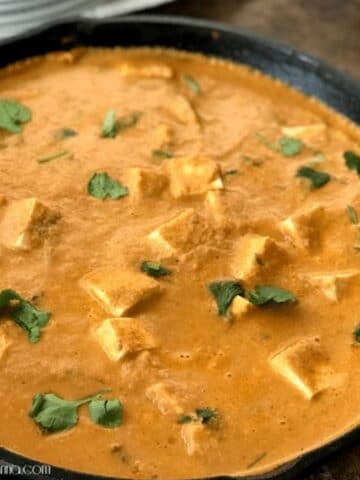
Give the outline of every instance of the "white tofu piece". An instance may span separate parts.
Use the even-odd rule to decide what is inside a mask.
[[[164,190],[168,184],[168,180],[167,176],[161,173],[154,170],[140,168],[135,166],[134,168],[130,168],[127,172],[127,184],[130,191],[130,195],[139,198],[143,198],[157,196],[161,194]]]
[[[149,350],[154,348],[158,345],[152,335],[146,330],[143,327],[139,321],[133,318],[120,317],[122,318],[108,318],[99,326],[95,333],[96,338],[102,348],[110,360],[116,362],[122,359],[125,355],[137,353],[145,350]]]
[[[27,199],[10,202],[6,207],[0,225],[0,242],[9,249],[24,250],[28,250],[35,246],[39,245],[43,241],[47,234],[49,229],[58,219],[59,215],[50,210],[35,198],[27,198]]]
[[[100,304],[103,309],[108,313],[115,316],[122,316],[140,303],[153,297],[159,294],[161,290],[160,285],[157,281],[143,273],[120,267],[104,267],[91,272],[86,275],[80,280],[80,284],[87,293]]]
[[[192,456],[195,454],[199,454],[203,453],[205,445],[209,440],[209,435],[208,428],[203,424],[199,422],[193,422],[182,425],[181,430],[181,437],[185,445],[188,456]]]
[[[326,133],[326,125],[322,123],[315,123],[317,124],[303,125],[291,127],[283,127],[282,130],[283,135],[291,138],[295,138],[301,140],[305,142],[310,142],[314,140],[319,140],[323,141],[325,137]]]
[[[229,309],[229,313],[230,319],[235,320],[240,320],[248,313],[252,310],[254,309],[254,305],[245,298],[240,296],[236,296],[233,300],[231,304]]]
[[[274,240],[267,236],[262,236],[257,234],[249,233],[240,238],[235,244],[234,251],[232,268],[235,277],[241,280],[248,281],[252,280],[254,276],[258,273],[259,269],[275,265],[281,257],[281,249]]]
[[[299,390],[304,397],[310,400],[319,393],[331,387],[336,385],[338,376],[334,374],[334,371],[330,365],[329,360],[322,348],[318,337],[307,337],[297,341],[273,356],[269,361],[272,368],[286,379],[290,383]]]
[[[4,333],[0,331],[0,360],[2,359],[8,347],[10,342],[9,342]]]
[[[294,245],[300,248],[310,248],[317,238],[318,234],[321,229],[321,224],[324,218],[324,209],[321,205],[315,204],[315,205],[307,209],[299,211],[279,223],[279,227],[285,236],[289,237]]]
[[[307,274],[306,277],[311,284],[319,288],[328,299],[334,302],[338,302],[346,288],[347,288],[351,281],[359,275],[359,270],[352,270],[350,271],[343,271],[320,273]]]
[[[173,76],[173,72],[172,68],[164,64],[159,64],[137,65],[128,63],[124,63],[124,64],[120,66],[120,72],[123,77],[131,77],[154,78],[171,79]]]
[[[174,414],[178,415],[182,414],[184,410],[180,404],[178,399],[175,394],[174,390],[173,385],[162,383],[164,382],[160,382],[150,386],[146,391],[146,396],[159,410],[163,414]]]
[[[170,189],[173,197],[178,198],[195,195],[203,194],[211,190],[220,190],[224,189],[224,185],[220,167],[215,161],[205,156],[190,156],[186,157],[172,159],[168,164],[168,168],[170,179]]]
[[[171,256],[188,252],[199,245],[205,243],[209,236],[210,229],[205,220],[196,213],[193,209],[190,208],[183,211],[174,218],[161,225],[147,236],[148,239],[156,250],[164,257]]]

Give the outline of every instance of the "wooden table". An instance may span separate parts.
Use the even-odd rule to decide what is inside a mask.
[[[173,3],[153,10],[154,13],[164,13],[206,18],[231,23],[263,35],[281,40],[324,60],[360,81],[360,0],[180,0]],[[317,466],[297,480],[360,480],[360,443],[328,459],[325,464]]]

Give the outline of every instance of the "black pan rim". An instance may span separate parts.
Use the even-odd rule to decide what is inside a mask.
[[[350,98],[359,102],[359,114],[360,112],[360,85],[354,80],[325,62],[281,42],[266,38],[243,29],[230,26],[219,22],[176,16],[140,14],[99,20],[85,19],[78,17],[69,17],[64,21],[53,21],[34,28],[11,39],[0,42],[0,53],[9,50],[20,42],[31,42],[35,36],[45,36],[58,33],[59,38],[64,27],[69,31],[73,31],[75,35],[84,35],[88,31],[102,25],[122,25],[140,23],[146,25],[160,25],[164,27],[185,27],[195,30],[228,34],[241,39],[245,39],[251,43],[254,49],[259,48],[279,54],[290,63],[293,62],[302,67],[304,74],[308,71],[313,71],[325,82],[330,82]],[[214,476],[208,478],[214,480],[288,480],[301,473],[308,467],[334,452],[360,439],[360,425],[334,440],[297,457],[292,461],[272,471],[262,475],[238,476],[234,475]],[[109,479],[114,478],[83,473],[57,467],[52,467],[51,478],[58,480],[80,480]],[[40,463],[2,448],[0,448],[0,465],[9,464],[18,467],[26,465],[38,465]],[[50,478],[45,475],[26,475],[26,478]],[[230,60],[230,56],[209,54]],[[346,117],[346,111],[340,111]],[[195,48],[191,51],[202,51]],[[15,57],[13,61],[19,60]]]

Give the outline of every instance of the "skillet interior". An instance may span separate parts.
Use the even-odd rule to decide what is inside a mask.
[[[213,23],[163,17],[139,16],[104,22],[83,22],[71,21],[61,25],[51,25],[20,37],[16,40],[0,46],[0,65],[3,66],[26,57],[80,45],[101,46],[157,46],[177,48],[221,57],[251,65],[298,88],[304,92],[315,96],[356,122],[360,123],[360,88],[354,82],[317,60],[300,53],[291,48],[280,45]],[[295,462],[265,476],[249,477],[255,479],[275,478],[288,479],[293,478],[301,472],[309,465],[326,455],[359,438],[359,429],[333,443],[300,458]],[[78,478],[84,479],[93,477],[65,471],[57,468],[52,471],[53,478]],[[27,460],[2,450],[2,460],[19,465],[30,464]]]

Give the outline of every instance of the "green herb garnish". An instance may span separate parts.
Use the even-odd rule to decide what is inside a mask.
[[[113,428],[119,426],[122,421],[122,406],[119,400],[102,400],[100,396],[104,391],[84,399],[72,401],[63,399],[52,393],[38,394],[33,397],[32,406],[29,416],[39,425],[41,429],[48,433],[55,433],[65,431],[74,427],[78,422],[78,410],[82,405],[89,404],[89,411],[91,419],[96,423],[109,428]]]
[[[140,112],[135,112],[129,115],[121,117],[117,119],[115,110],[112,109],[107,111],[103,123],[101,134],[102,137],[107,138],[113,138],[122,130],[135,126],[141,116]]]
[[[0,100],[0,129],[6,130],[11,133],[20,133],[22,130],[21,124],[26,123],[31,120],[31,110],[27,107],[21,104],[16,101],[8,99]]]
[[[355,341],[355,342],[360,344],[360,325],[359,325],[354,329],[353,333],[353,337]]]
[[[166,276],[170,274],[171,274],[171,270],[168,269],[164,267],[159,263],[150,261],[143,261],[140,268],[142,272],[143,272],[150,276],[155,277],[159,277]]]
[[[163,150],[153,150],[151,155],[157,158],[164,159],[168,159],[173,158],[173,156],[170,152]]]
[[[192,416],[188,415],[184,415],[180,417],[179,417],[177,421],[178,424],[185,424],[190,423],[195,420],[194,419]]]
[[[24,299],[16,292],[10,289],[7,289],[0,292],[0,313],[7,308],[11,317],[23,330],[27,332],[29,341],[32,343],[36,343],[40,338],[41,330],[48,322],[51,314],[48,312],[38,310],[29,302]]]
[[[296,176],[297,177],[301,177],[310,180],[312,187],[316,189],[324,186],[331,180],[331,176],[327,173],[325,172],[317,171],[309,167],[303,166],[297,171]]]
[[[218,314],[223,316],[226,315],[228,309],[233,299],[237,296],[244,296],[244,291],[240,284],[235,281],[212,281],[208,286],[209,290],[214,297],[216,301],[218,309]]]
[[[197,80],[193,77],[191,75],[185,74],[182,77],[182,79],[187,86],[196,94],[200,94],[202,91],[201,87]]]
[[[345,163],[348,169],[353,170],[355,170],[360,176],[360,155],[359,155],[352,151],[346,151],[344,154]]]
[[[269,141],[265,136],[259,133],[256,133],[256,137],[258,141],[267,147],[276,152],[280,151],[279,150],[278,146]]]
[[[104,199],[109,198],[114,199],[118,199],[127,196],[129,192],[128,188],[116,180],[112,179],[105,171],[100,173],[95,173],[91,178],[88,183],[87,190],[90,195],[96,198]]]
[[[356,210],[353,206],[349,205],[347,207],[347,213],[350,220],[352,224],[356,225],[359,223],[359,219],[358,214]]]
[[[195,422],[201,423],[206,425],[213,424],[218,418],[218,414],[215,410],[208,408],[199,408],[195,410],[195,414],[189,415],[184,415],[178,418],[177,423],[180,424],[185,424]]]
[[[56,152],[48,155],[47,156],[38,158],[37,161],[39,164],[46,163],[58,158],[69,155],[70,153],[72,153],[67,150],[63,150],[63,151]]]
[[[294,303],[298,300],[292,293],[284,289],[276,287],[270,286],[256,286],[254,290],[248,293],[248,298],[250,302],[257,306],[261,306],[266,304],[273,303],[279,304],[286,303]]]
[[[106,400],[95,398],[89,404],[89,411],[90,417],[93,421],[95,423],[107,428],[114,428],[120,426],[122,422],[123,416],[123,410],[121,402],[117,399],[110,400]]]
[[[59,130],[55,133],[55,139],[58,140],[62,140],[64,139],[73,137],[78,135],[78,134],[74,129],[65,127]]]
[[[228,169],[230,170],[225,170],[224,174],[226,175],[233,176],[231,175],[236,175],[238,172],[238,170],[236,169]]]
[[[301,151],[304,145],[302,141],[297,139],[284,136],[280,138],[279,143],[279,147],[280,151],[284,156],[288,157],[292,157],[298,155]]]

